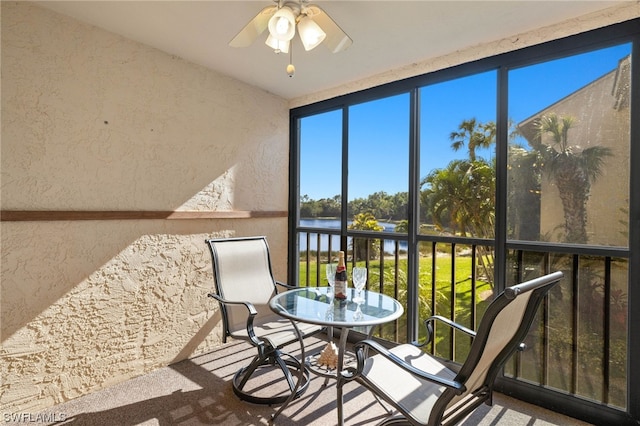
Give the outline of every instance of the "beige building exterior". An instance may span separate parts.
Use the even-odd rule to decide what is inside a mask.
[[[41,211],[57,220],[8,221],[3,218],[1,225],[1,284],[0,413],[32,412],[84,395],[209,350],[221,345],[221,322],[217,304],[205,298],[212,285],[211,262],[203,239],[211,237],[266,235],[271,248],[276,278],[286,281],[288,181],[289,108],[360,89],[631,19],[639,15],[636,2],[615,6],[611,10],[472,48],[301,99],[285,100],[221,74],[27,2],[1,2],[2,125],[1,179],[2,211]],[[73,214],[55,215],[61,211],[96,212],[74,219]],[[145,216],[145,212],[168,212],[167,217]],[[139,212],[124,218],[112,212]]]
[[[575,120],[568,133],[568,144],[575,154],[588,147],[599,146],[611,149],[612,155],[604,158],[602,173],[591,187],[590,195],[586,203],[588,244],[628,247],[628,234],[630,121],[629,101],[630,91],[630,56],[620,59],[617,68],[586,86],[553,104],[524,121],[518,124],[518,130],[529,141],[533,141],[537,136],[536,122],[540,117],[555,114],[559,117],[571,116]],[[552,241],[561,242],[564,226],[563,210],[557,188],[553,180],[545,173],[542,180],[540,210],[540,234],[553,236]],[[548,134],[543,141],[547,146],[551,144]]]

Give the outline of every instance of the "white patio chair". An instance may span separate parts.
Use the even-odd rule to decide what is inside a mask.
[[[268,245],[265,237],[250,237],[248,238],[216,239],[206,240],[212,256],[214,281],[216,292],[207,294],[220,303],[224,332],[223,343],[229,337],[246,340],[256,347],[258,352],[249,365],[240,369],[235,375],[232,382],[234,392],[240,399],[259,404],[277,404],[285,402],[295,390],[295,398],[299,397],[306,390],[309,379],[309,373],[301,362],[293,356],[283,351],[283,347],[291,343],[298,342],[303,349],[303,344],[291,322],[275,314],[268,306],[268,302],[278,291],[278,287],[295,288],[274,280],[272,272]],[[244,389],[252,378],[259,380],[260,374],[253,374],[264,368],[279,368],[288,384],[291,393],[271,396],[263,396]],[[323,327],[299,323],[297,327],[302,338],[320,331]],[[302,381],[297,388],[294,376],[299,377],[302,370]]]
[[[354,346],[358,365],[344,373],[345,378],[356,381],[390,404],[399,413],[384,420],[381,424],[442,425],[455,425],[483,403],[491,405],[494,380],[507,359],[518,349],[524,349],[522,342],[530,328],[540,302],[547,293],[563,276],[562,272],[555,272],[506,289],[489,305],[476,332],[442,317],[436,316],[428,318],[425,322],[428,332],[428,340],[423,344],[401,344],[389,350],[372,340],[363,340]],[[464,363],[457,368],[425,352],[421,347],[434,339],[434,321],[440,321],[473,337],[469,353]],[[367,350],[377,353],[367,358]],[[390,409],[390,415],[396,412]]]

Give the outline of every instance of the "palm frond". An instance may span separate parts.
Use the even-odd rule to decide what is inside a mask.
[[[585,149],[581,152],[580,157],[583,168],[585,172],[589,177],[590,181],[593,182],[601,175],[605,157],[613,156],[613,152],[610,148],[601,146],[594,146]]]

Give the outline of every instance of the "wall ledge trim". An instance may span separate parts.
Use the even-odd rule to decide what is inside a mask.
[[[0,221],[5,222],[42,221],[117,220],[183,220],[206,219],[240,219],[263,218],[288,218],[288,211],[242,211],[238,210],[226,211],[110,211],[40,210],[1,210],[0,215]]]

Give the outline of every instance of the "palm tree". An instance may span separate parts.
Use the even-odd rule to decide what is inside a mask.
[[[594,146],[578,151],[579,147],[569,145],[568,134],[574,122],[574,118],[570,116],[559,116],[554,113],[540,117],[537,126],[538,136],[532,144],[539,154],[543,162],[542,168],[556,184],[562,203],[565,223],[566,241],[573,243],[586,243],[588,239],[586,231],[587,215],[586,203],[589,197],[591,186],[601,174],[605,157],[613,155],[610,148],[599,146]],[[545,144],[543,140],[546,135],[551,136],[549,145]]]
[[[452,160],[446,168],[434,170],[425,177],[420,184],[426,188],[422,192],[422,204],[430,215],[437,228],[441,230],[448,228],[455,234],[485,238],[492,238],[494,234],[495,220],[495,166],[482,158],[474,161],[466,160]],[[479,265],[483,268],[485,277],[493,281],[493,272],[494,254],[491,247],[479,246],[478,250],[480,254],[479,259]]]
[[[540,157],[536,150],[527,149],[517,144],[509,144],[508,157],[507,212],[508,238],[522,240],[536,241],[540,239],[540,200],[541,164]]]
[[[439,229],[450,228],[455,233],[465,236],[471,235],[476,237],[487,238],[492,238],[494,233],[495,203],[495,167],[490,163],[483,159],[474,161],[466,160],[453,160],[444,169],[435,169],[422,180],[421,185],[426,188],[422,193],[422,202],[434,223]]]
[[[495,122],[478,123],[475,117],[461,121],[457,131],[451,132],[449,137],[452,142],[451,146],[455,152],[462,148],[466,142],[469,158],[472,162],[476,160],[476,148],[488,148],[495,142],[496,130]]]

